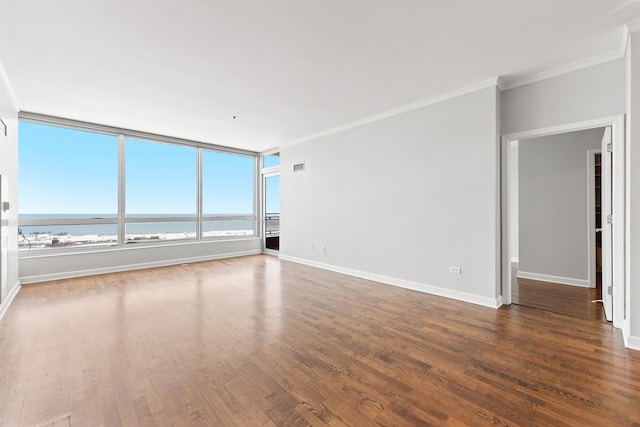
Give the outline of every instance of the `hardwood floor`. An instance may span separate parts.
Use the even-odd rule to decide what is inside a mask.
[[[589,288],[518,278],[516,277],[517,269],[515,262],[512,266],[512,303],[528,307],[540,309],[578,318],[606,322],[603,310],[602,304],[591,302],[602,298],[601,289],[599,282],[596,288]]]
[[[108,425],[314,426],[505,425],[640,425],[640,353],[625,349],[619,332],[600,320],[585,320],[515,305],[496,310],[410,291],[262,256],[248,257],[60,281],[46,284],[24,286],[0,325],[0,424],[4,426],[35,425]]]

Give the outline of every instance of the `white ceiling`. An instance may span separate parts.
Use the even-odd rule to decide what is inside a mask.
[[[640,0],[165,0],[115,0],[103,1],[69,0],[0,0],[0,57],[22,110],[259,151],[498,76],[512,78],[615,52],[621,48],[624,24],[640,18]]]

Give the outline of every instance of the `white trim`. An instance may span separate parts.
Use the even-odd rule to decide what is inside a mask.
[[[50,274],[21,277],[21,284],[29,284],[94,275],[136,270],[198,262],[237,257],[261,254],[261,250],[251,250],[247,251],[183,258],[124,265],[91,269],[80,270]]]
[[[625,154],[624,181],[625,185],[624,228],[624,266],[623,313],[623,318],[622,327],[626,345],[627,338],[630,334],[631,326],[631,260],[630,256],[631,252],[631,185],[631,134],[630,117],[627,117],[624,132],[624,150]],[[632,55],[629,54],[625,59],[626,91],[626,97],[625,104],[627,113],[631,113],[632,107],[631,87],[632,79]],[[630,36],[627,40],[627,49],[632,42]]]
[[[509,243],[510,235],[509,224],[511,220],[509,213],[509,170],[508,153],[511,141],[582,130],[612,126],[614,150],[620,153],[625,153],[621,146],[624,141],[623,135],[625,119],[624,114],[549,127],[530,130],[503,135],[501,144],[502,160],[502,190],[501,194],[503,222],[502,229],[503,239],[503,269],[502,273],[503,281],[503,300],[505,304],[511,304],[511,287],[510,252]],[[614,294],[622,295],[624,282],[625,259],[621,259],[618,254],[616,265],[614,265]],[[624,233],[614,226],[614,231],[616,242],[614,253],[622,254],[626,257],[624,244],[626,239]],[[620,328],[622,324],[622,310],[619,299],[614,299],[614,326]],[[614,184],[614,190],[617,200],[617,206],[624,205],[624,193],[620,194],[620,183],[626,186],[625,180],[617,179]],[[625,169],[618,166],[615,173],[620,173]],[[617,208],[617,212],[625,212],[625,210]],[[629,220],[626,215],[622,224]],[[619,222],[623,218],[617,218]],[[617,160],[621,156],[616,156]]]
[[[625,341],[625,347],[633,350],[640,351],[640,337],[638,336],[628,336],[626,340]]]
[[[625,53],[626,43],[623,43],[622,47],[612,51],[587,58],[546,70],[502,79],[502,88],[504,91],[551,78],[556,77],[619,59],[623,57]]]
[[[613,263],[612,267],[613,281],[613,325],[617,328],[622,328],[624,323],[624,307],[625,303],[624,296],[625,283],[626,279],[625,274],[626,263],[625,256],[625,225],[626,218],[625,211],[626,207],[625,190],[628,184],[625,180],[625,162],[628,155],[625,151],[625,116],[621,115],[611,126],[611,140],[614,154],[613,159],[613,172],[612,176],[613,196],[613,225],[612,229],[613,247]]]
[[[581,287],[585,287],[589,288],[590,286],[589,280],[549,275],[529,272],[521,271],[519,270],[515,277],[520,278],[554,283]]]
[[[628,43],[627,43],[629,36],[630,33],[628,25],[624,25],[623,28],[622,40],[621,51],[622,54],[621,57],[625,57],[627,53],[627,51]]]
[[[429,285],[397,278],[352,269],[280,254],[279,258],[285,261],[289,261],[339,273],[399,287],[438,296],[492,308],[499,308],[502,304],[502,298],[499,297],[495,299]]]
[[[503,141],[510,143],[513,140],[518,140],[535,138],[545,136],[591,129],[616,125],[622,125],[624,122],[624,115],[616,115],[606,117],[582,121],[543,128],[524,131],[507,134],[502,136]]]
[[[519,257],[511,257],[510,259],[511,263],[519,263]]]
[[[633,21],[625,25],[625,29],[627,30],[627,35],[633,33],[640,31],[640,19]],[[626,46],[626,36],[624,41]]]
[[[306,142],[374,122],[381,120],[441,102],[474,92],[491,87],[497,87],[499,79],[497,77],[451,91],[409,104],[381,113],[358,120],[329,129],[294,140],[281,144],[279,148],[292,146],[301,143]]]
[[[19,291],[21,287],[21,282],[22,281],[18,280],[10,292],[8,293],[6,298],[0,307],[0,322],[8,310],[9,307],[15,298]]]
[[[279,251],[264,248],[262,251],[262,254],[265,255],[276,257],[279,257]]]

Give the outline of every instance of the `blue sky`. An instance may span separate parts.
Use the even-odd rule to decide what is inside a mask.
[[[24,122],[19,122],[19,208],[21,214],[117,214],[117,137]],[[196,214],[196,150],[188,147],[126,139],[126,214]],[[203,155],[203,214],[251,214],[253,210],[253,158],[205,151]],[[269,204],[276,204],[273,198]]]

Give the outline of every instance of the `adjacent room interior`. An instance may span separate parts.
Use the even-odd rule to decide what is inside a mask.
[[[356,425],[640,425],[640,149],[640,1],[504,1],[411,2],[187,1],[79,3],[67,0],[36,3],[10,0],[0,7],[0,172],[0,425]]]

